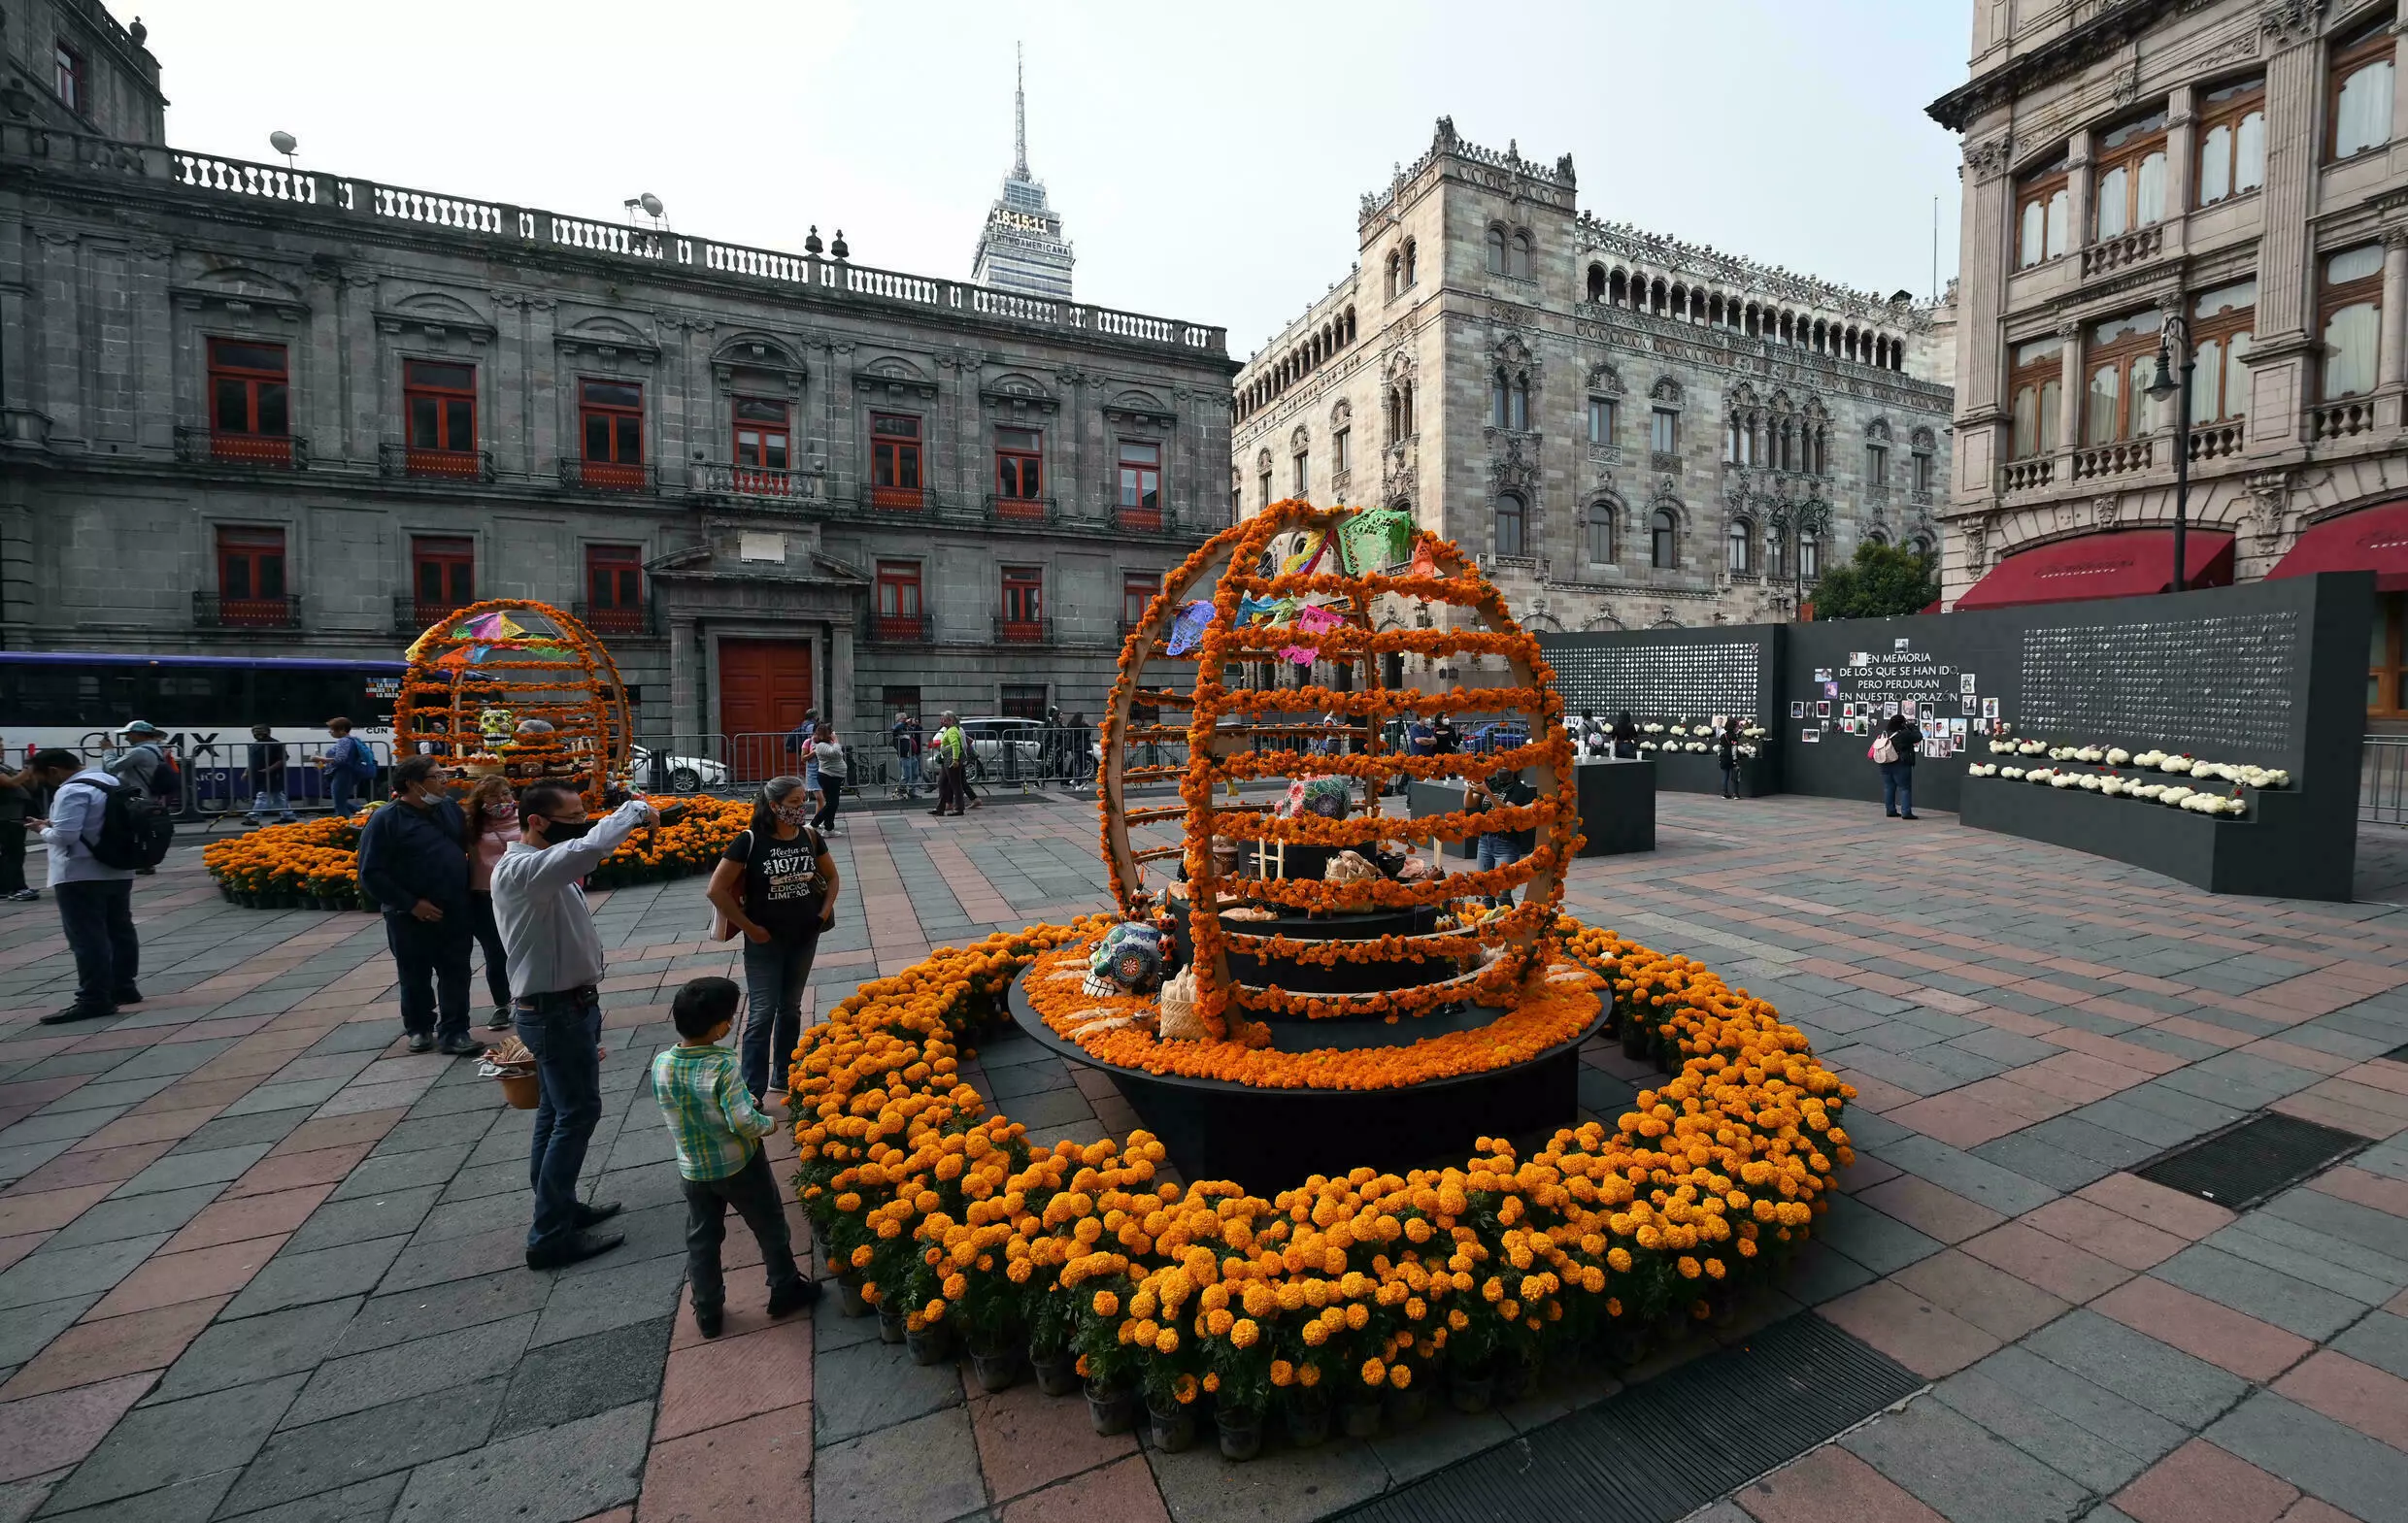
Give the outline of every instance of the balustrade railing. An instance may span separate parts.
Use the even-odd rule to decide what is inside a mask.
[[[302,436],[223,432],[203,426],[178,425],[175,431],[175,449],[180,461],[251,469],[291,470],[307,469],[309,458],[306,441]]]
[[[2126,267],[2155,257],[2163,250],[2164,231],[2162,224],[2153,224],[2125,234],[2106,239],[2084,248],[2082,252],[2082,275],[2086,278]]]
[[[654,605],[649,602],[599,604],[582,599],[572,603],[571,613],[595,633],[629,636],[658,634],[652,615]]]
[[[1039,524],[1051,521],[1056,513],[1056,501],[1050,497],[1023,497],[990,494],[985,500],[990,521]]]
[[[994,642],[999,645],[1053,645],[1053,623],[1050,617],[1031,619],[1011,619],[998,614],[993,621]]]
[[[934,620],[925,613],[882,613],[870,614],[863,631],[866,643],[879,646],[924,646],[932,639]]]
[[[691,490],[705,494],[731,496],[796,504],[819,499],[821,480],[818,473],[716,463],[693,467],[689,480]]]
[[[869,505],[876,510],[893,512],[918,513],[927,506],[927,493],[925,488],[873,485],[868,490]]]
[[[366,216],[466,236],[569,248],[654,263],[676,263],[737,277],[1032,324],[1079,329],[1136,342],[1225,354],[1225,331],[1221,327],[1069,303],[827,259],[703,240],[658,230],[297,169],[50,129],[23,121],[0,122],[0,156],[49,160],[164,182],[194,190],[341,215]]]
[[[2193,464],[2240,455],[2245,445],[2245,425],[2239,420],[2193,426],[2189,435],[2189,458]]]
[[[2046,456],[2008,462],[2000,467],[2000,489],[2004,494],[2039,489],[2051,485],[2055,478],[2055,460]]]
[[[2142,438],[2076,450],[2072,457],[2071,478],[2078,481],[2090,480],[2146,471],[2155,464],[2155,438]]]
[[[650,462],[638,464],[582,459],[578,457],[561,457],[558,461],[558,476],[563,486],[573,489],[620,492],[640,492],[653,490],[656,480],[654,468]]]
[[[300,626],[300,597],[296,594],[262,597],[243,597],[197,591],[193,593],[193,623],[203,629],[294,629]]]
[[[394,442],[380,445],[380,474],[389,479],[407,478],[492,482],[496,478],[490,450],[456,450],[420,448]]]
[[[2370,399],[2358,398],[2317,407],[2311,411],[2311,431],[2314,441],[2324,442],[2350,437],[2372,430],[2374,424],[2374,408]]]

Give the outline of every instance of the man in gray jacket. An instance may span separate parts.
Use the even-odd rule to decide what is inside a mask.
[[[130,910],[133,870],[107,866],[94,856],[109,794],[121,783],[102,767],[85,765],[73,751],[48,748],[33,755],[28,771],[52,796],[48,819],[25,819],[22,828],[38,830],[49,853],[49,881],[78,971],[78,990],[73,1005],[39,1019],[45,1025],[107,1017],[143,998],[135,983],[139,971],[140,946]]]
[[[516,1033],[537,1060],[540,1094],[531,1146],[530,1176],[536,1202],[524,1254],[528,1269],[561,1268],[620,1245],[624,1235],[586,1230],[619,1211],[618,1203],[583,1205],[575,1192],[589,1140],[600,1114],[601,1010],[597,991],[607,965],[585,900],[582,880],[639,826],[655,822],[655,812],[645,799],[631,799],[602,820],[591,821],[581,794],[561,784],[536,783],[519,798],[520,840],[510,844],[491,875],[494,915],[507,952]]]

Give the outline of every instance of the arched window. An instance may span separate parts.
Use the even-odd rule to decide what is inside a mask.
[[[1491,226],[1486,234],[1487,268],[1488,273],[1501,275],[1507,273],[1507,261],[1505,234],[1501,228]]]
[[[1734,519],[1729,526],[1726,537],[1726,568],[1733,576],[1745,576],[1751,573],[1752,565],[1753,526],[1745,519]]]
[[[1928,536],[1919,532],[1910,538],[1907,547],[1915,554],[1928,560],[1933,554],[1932,543]]]
[[[1587,511],[1585,528],[1587,559],[1591,566],[1605,566],[1613,563],[1614,515],[1612,503],[1600,501],[1590,505]]]
[[[1510,399],[1509,426],[1518,431],[1526,431],[1530,428],[1529,415],[1529,392],[1525,374],[1516,373],[1510,387]]]
[[[1651,564],[1654,569],[1668,570],[1677,568],[1677,525],[1674,513],[1667,508],[1658,508],[1653,514],[1651,520]]]
[[[1387,261],[1386,270],[1386,294],[1392,299],[1401,288],[1401,254],[1396,251],[1391,251]]]
[[[1609,301],[1613,306],[1622,307],[1627,305],[1629,293],[1629,282],[1625,272],[1618,269],[1612,273],[1608,284]]]
[[[1864,542],[1877,546],[1888,546],[1887,536],[1879,528],[1872,528],[1865,531],[1862,537]]]
[[[1532,240],[1527,232],[1517,232],[1512,239],[1509,251],[1509,275],[1522,279],[1530,279],[1532,274]]]
[[[1416,432],[1414,382],[1408,380],[1400,382],[1402,431],[1399,437],[1412,437]]]
[[[1403,284],[1409,288],[1416,282],[1417,273],[1417,246],[1414,240],[1408,238],[1403,247]]]
[[[1788,560],[1785,531],[1777,525],[1767,527],[1764,539],[1764,568],[1766,576],[1777,579],[1787,576]]]
[[[1803,533],[1800,537],[1798,550],[1799,575],[1802,580],[1812,582],[1819,579],[1819,538],[1811,533]]]
[[[1509,427],[1509,388],[1506,373],[1501,366],[1492,371],[1490,391],[1491,395],[1491,426],[1499,428]]]
[[[1588,300],[1592,303],[1602,302],[1606,294],[1606,276],[1602,265],[1592,264],[1587,270],[1587,292]]]
[[[1812,431],[1812,450],[1811,473],[1819,477],[1827,475],[1827,450],[1828,427],[1818,427]]]
[[[1522,499],[1518,494],[1507,492],[1496,497],[1494,513],[1494,552],[1501,557],[1520,557],[1524,555],[1525,508]]]
[[[1354,307],[1351,306],[1346,311],[1344,324],[1344,342],[1351,345],[1356,338],[1356,315]]]

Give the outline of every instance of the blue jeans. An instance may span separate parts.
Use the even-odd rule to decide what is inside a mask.
[[[915,795],[924,782],[920,756],[916,752],[900,757],[901,784],[908,796]]]
[[[269,813],[288,814],[292,812],[286,792],[282,789],[270,789],[262,788],[255,792],[251,813],[254,815]]]
[[[348,770],[330,767],[325,774],[328,798],[332,811],[339,815],[347,815],[352,811],[352,799],[354,791],[365,792],[360,779]]]
[[[1722,797],[1735,799],[1740,797],[1740,774],[1738,764],[1735,760],[1723,765],[1722,769]]]
[[[73,954],[78,974],[77,1007],[90,1011],[116,1008],[118,994],[134,990],[139,973],[140,945],[130,911],[131,878],[66,880],[51,885],[64,935]]]
[[[1476,849],[1476,869],[1483,873],[1519,861],[1522,854],[1514,837],[1497,833],[1484,833],[1478,838]],[[1513,893],[1509,890],[1501,894],[1488,896],[1491,906],[1513,903]]]
[[[1912,764],[1899,762],[1881,764],[1886,812],[1890,814],[1909,814],[1913,813],[1911,801],[1913,770]]]
[[[816,954],[817,932],[796,940],[755,944],[747,939],[743,944],[749,1012],[741,1043],[742,1077],[757,1105],[769,1088],[786,1090],[791,1056],[800,1038],[799,1003]]]
[[[603,1011],[592,993],[564,992],[518,999],[515,1014],[516,1033],[537,1059],[540,1093],[530,1153],[530,1178],[535,1197],[534,1217],[527,1236],[527,1248],[532,1252],[565,1242],[575,1235],[579,1178],[590,1137],[601,1113],[599,1046]]]

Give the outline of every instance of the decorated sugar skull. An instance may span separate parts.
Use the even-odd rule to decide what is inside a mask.
[[[497,742],[511,738],[517,724],[516,713],[508,708],[486,708],[481,712],[478,722],[481,733],[490,742]]]
[[[1090,958],[1086,989],[1096,996],[1148,993],[1160,984],[1170,950],[1164,934],[1153,925],[1131,921],[1114,926],[1098,943]]]

